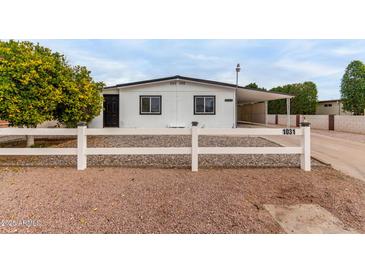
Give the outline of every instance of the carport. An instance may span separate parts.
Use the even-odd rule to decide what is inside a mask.
[[[268,102],[275,100],[286,99],[287,119],[287,127],[290,127],[290,99],[295,96],[278,93],[267,91],[258,90],[239,87],[236,94],[237,110],[237,122],[240,123],[263,124],[268,124]]]

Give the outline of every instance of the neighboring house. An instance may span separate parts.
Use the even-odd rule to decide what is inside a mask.
[[[288,100],[293,96],[246,88],[232,84],[176,75],[176,76],[129,83],[106,87],[103,91],[104,105],[102,113],[89,123],[89,127],[96,128],[110,127],[137,128],[189,127],[192,121],[197,121],[201,127],[225,128],[236,127],[237,121],[244,119],[249,122],[267,123],[267,101],[287,98]]]
[[[316,107],[316,115],[352,115],[352,113],[351,112],[347,112],[343,110],[343,105],[341,101],[341,99],[335,99],[333,100],[329,100],[319,101]]]

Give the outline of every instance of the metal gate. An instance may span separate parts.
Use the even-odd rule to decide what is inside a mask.
[[[334,119],[335,119],[334,115],[329,115],[329,130],[334,130]]]

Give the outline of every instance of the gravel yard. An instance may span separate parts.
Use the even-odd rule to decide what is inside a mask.
[[[229,167],[233,168],[244,167],[298,167],[300,164],[299,155],[199,155],[199,167],[213,168],[216,167]],[[88,166],[109,166],[142,167],[177,168],[187,168],[191,166],[191,155],[113,155],[109,156],[88,156]],[[172,147],[178,147],[191,146],[191,136],[97,136],[88,138],[88,147],[161,147],[165,146]],[[0,166],[76,166],[76,156],[8,156],[6,157],[0,157]],[[235,146],[239,147],[246,146],[278,146],[278,145],[263,138],[257,137],[236,137],[214,136],[199,136],[199,146]],[[76,147],[76,140],[68,140],[56,145],[51,145],[54,147]],[[312,166],[322,165],[318,162],[312,159]]]
[[[84,171],[78,171],[72,167],[0,167],[0,233],[284,233],[283,230],[263,206],[267,204],[281,205],[316,204],[326,209],[344,223],[347,229],[353,229],[365,233],[365,184],[328,167],[315,167],[312,172],[305,172],[296,168],[286,168],[202,169],[196,174],[187,169],[130,168],[117,167],[89,168]]]

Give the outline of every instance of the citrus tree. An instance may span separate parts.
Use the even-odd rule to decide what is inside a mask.
[[[35,127],[39,124],[53,119],[53,113],[61,99],[62,92],[59,86],[60,82],[59,71],[62,66],[64,66],[65,61],[62,55],[56,53],[52,53],[51,50],[29,42],[20,42],[12,41],[4,42],[0,41],[0,119],[8,121],[11,126],[18,126]],[[28,143],[31,145],[33,141],[29,139]]]
[[[69,126],[75,126],[77,122],[82,121],[88,122],[94,117],[99,114],[102,106],[101,94],[103,83],[94,82],[90,76],[90,72],[84,67],[77,66],[73,67],[68,64],[64,56],[45,47],[26,41],[22,42],[10,40],[11,41],[0,41],[0,120],[5,120],[9,122],[11,126],[26,127],[36,127],[37,125],[46,121],[56,120]],[[29,135],[27,145],[29,146],[34,143],[33,138]]]
[[[82,66],[76,66],[72,68],[68,68],[63,75],[68,79],[63,83],[61,99],[57,106],[55,113],[55,119],[69,127],[76,127],[77,123],[81,121],[85,122],[89,122],[96,116],[100,114],[103,99],[101,95],[102,89],[104,85],[102,82],[97,82],[93,81],[87,68]]]

